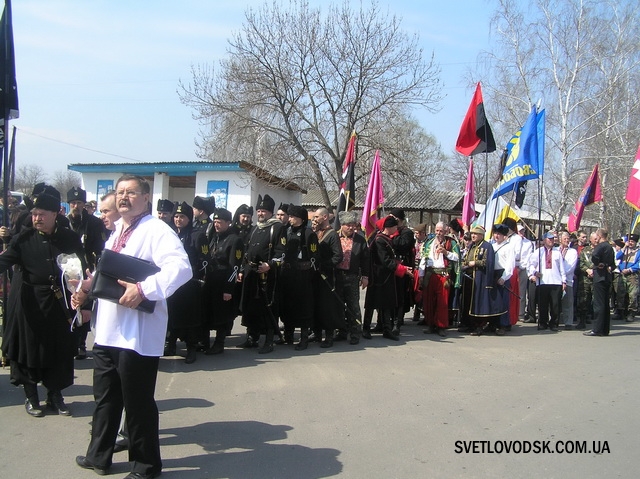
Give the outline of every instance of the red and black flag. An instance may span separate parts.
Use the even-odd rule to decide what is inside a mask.
[[[463,122],[460,131],[456,144],[456,150],[460,153],[466,156],[473,156],[479,153],[487,152],[492,152],[496,150],[496,144],[489,124],[485,114],[480,83],[478,82],[473,98]]]
[[[339,212],[344,211],[348,211],[354,208],[355,204],[355,152],[357,136],[355,130],[351,134],[347,148],[343,165],[342,184],[341,182],[340,195],[338,205],[335,215],[334,225],[334,229],[340,228],[339,216]]]

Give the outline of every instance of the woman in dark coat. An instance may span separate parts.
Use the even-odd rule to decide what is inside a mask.
[[[168,315],[168,331],[164,354],[166,356],[174,356],[176,352],[176,343],[178,338],[184,339],[187,347],[185,363],[190,364],[196,360],[196,349],[200,331],[201,321],[201,286],[199,270],[199,251],[196,247],[197,236],[205,232],[194,232],[192,224],[193,216],[193,210],[191,206],[184,202],[178,205],[174,213],[174,223],[179,237],[188,256],[193,272],[193,278],[178,289],[167,299]]]
[[[301,328],[300,342],[296,345],[295,350],[305,350],[308,345],[309,328],[313,326],[314,312],[314,283],[316,264],[318,260],[319,249],[317,235],[308,226],[308,211],[301,206],[289,205],[288,211],[289,219],[289,226],[286,232],[286,242],[284,259],[281,265],[281,271],[279,295],[279,307],[280,317],[284,325],[284,343],[293,344],[294,328]]]

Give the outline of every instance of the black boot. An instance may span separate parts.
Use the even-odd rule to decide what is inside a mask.
[[[176,347],[177,337],[173,332],[169,332],[167,335],[165,343],[164,352],[163,356],[175,356],[176,354]]]
[[[320,348],[328,348],[333,346],[333,340],[334,342],[333,334],[333,330],[325,330],[325,340],[321,342]]]
[[[391,312],[379,312],[379,323],[382,322],[383,336],[385,338],[397,341],[399,340],[399,337],[393,333],[393,326],[391,316]]]
[[[301,351],[307,349],[308,345],[308,339],[309,333],[307,328],[302,328],[301,330],[301,334],[299,343],[295,346],[295,350]]]
[[[273,329],[268,329],[265,336],[265,341],[263,345],[259,350],[259,354],[266,354],[271,353],[274,349],[273,343],[274,331]]]
[[[197,344],[195,343],[188,343],[187,346],[187,352],[185,358],[185,363],[187,364],[191,364],[195,362],[197,358]]]
[[[64,402],[63,396],[60,391],[53,391],[49,390],[47,395],[47,399],[46,404],[49,409],[53,411],[57,411],[59,415],[66,416],[71,416],[71,413],[68,407]]]
[[[24,389],[26,398],[25,403],[25,407],[26,411],[30,416],[35,417],[44,417],[44,410],[40,407],[38,393],[37,389],[37,385],[31,384],[24,384]]]
[[[396,316],[393,320],[392,325],[392,330],[391,332],[394,336],[399,337],[400,333],[400,326],[402,325],[401,320],[397,317]]]
[[[239,348],[254,348],[258,347],[258,341],[255,340],[252,334],[248,333],[247,332],[246,340],[242,343],[237,346]]]

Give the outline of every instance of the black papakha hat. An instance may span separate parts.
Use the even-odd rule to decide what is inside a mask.
[[[157,208],[156,208],[158,212],[163,212],[172,213],[174,209],[175,206],[173,202],[167,199],[159,199],[157,203]]]
[[[215,221],[216,219],[225,221],[230,222],[232,221],[232,215],[230,211],[226,209],[222,208],[217,208],[214,213],[213,218]]]
[[[36,198],[34,204],[34,209],[40,209],[48,211],[59,212],[61,207],[61,203],[59,198],[53,195],[45,193],[40,193]]]
[[[275,201],[267,194],[265,194],[263,198],[260,194],[258,197],[258,201],[255,209],[258,210],[260,209],[269,211],[273,214],[275,206]]]
[[[86,202],[86,191],[78,187],[72,187],[67,193],[67,202],[78,201]]]

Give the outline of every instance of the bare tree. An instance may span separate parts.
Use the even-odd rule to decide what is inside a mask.
[[[402,161],[409,162],[416,159],[405,157],[406,149],[400,151],[394,148],[406,140],[400,130],[388,138],[389,124],[398,118],[407,118],[407,111],[419,106],[435,112],[440,100],[439,68],[431,57],[425,60],[417,38],[402,31],[400,19],[383,13],[375,1],[367,10],[362,6],[355,8],[346,0],[341,7],[329,5],[324,16],[321,8],[311,8],[306,1],[293,0],[288,8],[273,2],[256,10],[248,9],[242,30],[230,39],[227,59],[221,62],[219,70],[204,66],[193,67],[191,82],[178,86],[182,102],[193,108],[195,117],[203,126],[199,155],[210,159],[232,157],[243,159],[288,179],[297,179],[322,190],[326,205],[332,204],[327,191],[338,186],[349,136],[354,129],[359,135],[359,157],[372,157],[371,151],[380,149],[395,173]]]
[[[15,177],[15,189],[29,195],[33,190],[34,186],[39,183],[46,181],[47,177],[42,167],[34,164],[26,164],[18,167]]]
[[[69,190],[74,187],[81,187],[81,175],[76,172],[68,170],[61,170],[54,173],[52,181],[52,185],[61,193],[62,199],[64,202],[67,196],[66,195]]]
[[[536,0],[525,5],[513,0],[500,0],[492,24],[497,35],[498,48],[482,55],[489,80],[484,82],[488,95],[498,107],[499,115],[491,121],[507,139],[522,125],[532,104],[540,100],[547,113],[546,153],[542,209],[559,222],[576,198],[595,162],[600,160],[606,199],[619,206],[625,188],[619,187],[623,180],[619,167],[622,158],[627,167],[627,179],[637,141],[629,141],[630,137],[637,136],[638,124],[635,114],[639,107],[640,49],[637,41],[639,30],[636,20],[640,11],[637,2],[622,0],[601,1],[591,0]],[[601,223],[607,225],[613,218],[602,209]],[[538,200],[529,193],[529,202]]]

